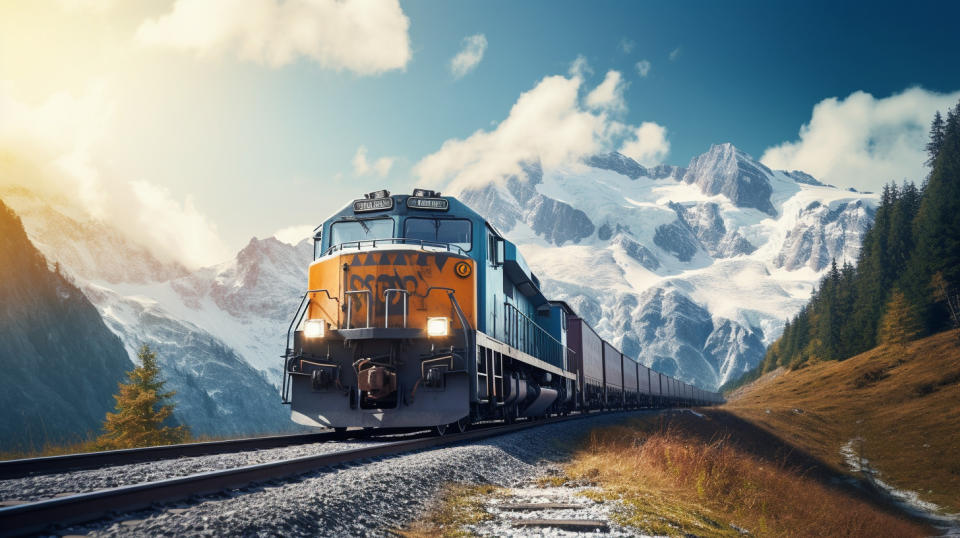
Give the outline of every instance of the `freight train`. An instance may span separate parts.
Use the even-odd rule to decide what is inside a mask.
[[[488,221],[455,198],[418,188],[410,195],[392,195],[387,191],[375,191],[355,200],[314,230],[314,261],[310,264],[306,291],[287,331],[282,397],[298,424],[336,428],[434,428],[441,434],[451,429],[461,431],[475,421],[516,419],[591,410],[710,405],[722,402],[720,394],[709,392],[646,367],[605,340],[565,302],[547,299],[538,279],[516,247]]]

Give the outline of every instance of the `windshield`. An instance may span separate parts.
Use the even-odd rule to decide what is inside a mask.
[[[468,251],[472,249],[471,232],[471,221],[460,219],[406,218],[404,238],[420,240],[436,243],[451,244],[457,246],[464,251]]]
[[[394,223],[392,219],[386,218],[373,219],[342,221],[333,223],[331,227],[330,244],[331,247],[345,243],[378,239],[394,238]]]

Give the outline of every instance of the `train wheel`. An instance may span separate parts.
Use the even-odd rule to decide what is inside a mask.
[[[434,430],[437,435],[441,437],[443,436],[447,433],[448,429],[448,425],[446,424],[441,424],[443,425],[438,425],[434,427]]]
[[[457,433],[464,433],[467,429],[470,423],[469,417],[464,417],[459,420],[451,425],[453,430]]]

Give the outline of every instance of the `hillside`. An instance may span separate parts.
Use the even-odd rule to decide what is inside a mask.
[[[880,479],[900,489],[918,492],[921,500],[934,503],[947,512],[960,512],[960,459],[957,455],[960,437],[960,331],[953,330],[902,345],[884,345],[846,360],[815,363],[794,371],[778,369],[728,395],[727,410],[756,424],[837,469],[846,470],[841,450],[844,446],[861,453],[879,473]]]
[[[57,268],[51,271],[46,260],[28,239],[20,219],[0,200],[0,296],[0,366],[4,370],[0,382],[0,408],[5,410],[0,421],[0,449],[34,449],[50,443],[75,441],[100,428],[106,412],[112,409],[118,381],[133,367],[121,342],[107,327],[94,306]]]
[[[168,389],[175,391],[175,420],[189,426],[195,436],[234,436],[295,430],[279,397],[280,367],[289,312],[297,304],[311,250],[309,243],[298,249],[271,238],[251,241],[234,259],[193,272],[175,262],[161,259],[152,246],[143,243],[134,226],[125,229],[95,218],[75,199],[43,193],[28,186],[33,183],[42,184],[43,171],[26,161],[10,157],[0,160],[0,175],[16,179],[21,186],[0,185],[0,199],[17,214],[30,242],[73,283],[99,313],[103,322],[120,340],[131,360],[142,343],[156,351]],[[108,400],[115,389],[114,383],[107,394]]]

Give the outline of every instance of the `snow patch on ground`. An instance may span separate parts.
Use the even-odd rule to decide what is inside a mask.
[[[904,510],[929,521],[929,522],[943,531],[943,535],[952,536],[960,536],[960,514],[942,514],[939,505],[921,500],[917,492],[899,489],[879,478],[881,473],[872,467],[869,460],[862,457],[860,448],[861,438],[852,438],[840,448],[840,452],[846,465],[853,471],[862,475],[865,480],[887,494]]]

